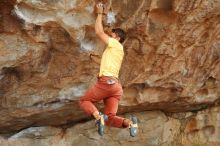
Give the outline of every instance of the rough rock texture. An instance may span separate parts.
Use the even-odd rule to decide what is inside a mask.
[[[220,108],[219,106],[208,110],[204,110],[197,113],[190,113],[192,112],[174,114],[170,116],[167,116],[161,112],[157,111],[152,112],[148,112],[132,113],[138,116],[140,121],[139,128],[140,130],[138,136],[132,139],[129,135],[128,129],[106,128],[104,137],[100,137],[97,133],[94,127],[94,122],[88,122],[76,125],[71,128],[64,130],[59,128],[51,127],[34,127],[26,129],[16,134],[9,137],[0,139],[0,145],[5,146],[40,146],[38,145],[47,146],[78,146],[123,146],[204,146],[220,146],[220,137],[219,133],[220,125]],[[129,115],[124,115],[127,117]]]
[[[95,82],[99,69],[98,63],[103,51],[104,46],[96,37],[94,31],[94,24],[95,20],[94,7],[96,1],[90,0],[1,0],[0,6],[0,130],[2,134],[14,133],[25,128],[36,126],[62,126],[67,127],[88,119],[78,107],[78,100],[84,93],[87,88]],[[171,113],[185,112],[202,110],[220,104],[220,0],[113,0],[102,0],[106,5],[106,12],[110,12],[103,21],[107,32],[111,27],[120,27],[126,30],[128,34],[124,44],[126,55],[123,62],[120,78],[124,91],[124,96],[120,103],[119,113],[138,112],[149,110],[160,110]],[[180,143],[193,146],[193,141],[196,141],[195,145],[219,145],[218,138],[220,134],[218,130],[218,118],[211,118],[211,125],[195,125],[201,116],[197,115],[188,122],[185,129],[180,129],[178,124],[170,126],[178,133],[184,134]],[[165,125],[165,130],[155,133],[160,144],[167,140],[169,144],[177,142],[180,138],[175,136],[163,139],[163,133],[168,132]],[[51,128],[52,136],[60,130]],[[162,114],[155,113],[155,117],[167,117]],[[66,131],[74,132],[77,126]],[[143,132],[143,137],[147,139],[149,135]],[[215,110],[210,110],[210,115],[215,114]],[[212,134],[213,138],[207,138],[207,134]],[[179,123],[184,126],[183,121],[173,121]],[[153,142],[148,145],[158,145]]]

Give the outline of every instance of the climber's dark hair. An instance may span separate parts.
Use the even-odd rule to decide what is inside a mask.
[[[115,28],[111,30],[113,31],[112,32],[116,34],[120,39],[119,42],[122,43],[123,43],[126,37],[126,33],[120,28]]]

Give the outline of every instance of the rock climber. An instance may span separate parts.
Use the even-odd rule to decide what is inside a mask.
[[[120,69],[124,54],[123,47],[122,43],[124,42],[126,35],[122,29],[118,28],[112,29],[112,32],[108,33],[108,34],[104,32],[103,27],[102,21],[103,11],[104,8],[102,3],[96,4],[96,10],[97,16],[95,24],[95,31],[97,36],[100,40],[106,44],[106,48],[102,56],[99,74],[95,85],[88,89],[84,96],[80,98],[80,107],[90,116],[96,119],[96,123],[98,127],[98,133],[102,136],[104,133],[104,128],[105,124],[109,126],[121,128],[129,128],[130,134],[132,137],[136,136],[138,128],[137,123],[137,117],[133,116],[129,119],[123,118],[116,115],[118,109],[118,105],[123,93],[122,87],[118,79]],[[104,101],[104,114],[100,112],[95,106],[94,103],[102,100]]]

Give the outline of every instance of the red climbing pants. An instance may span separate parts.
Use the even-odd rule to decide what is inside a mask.
[[[98,111],[98,110],[93,103],[99,102],[99,101],[103,100],[104,102],[104,115],[105,113],[108,117],[108,121],[106,121],[106,125],[114,127],[122,128],[123,126],[123,120],[125,119],[117,116],[116,115],[118,108],[119,101],[122,96],[123,92],[121,85],[118,81],[119,80],[110,77],[104,76],[102,77],[98,77],[96,84],[89,89],[87,91],[83,97],[81,97],[80,102],[80,106],[90,117],[94,112]]]

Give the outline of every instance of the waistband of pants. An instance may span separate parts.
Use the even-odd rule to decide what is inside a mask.
[[[119,79],[115,77],[111,76],[99,76],[96,78],[101,79],[107,79],[105,80],[111,79],[116,81],[119,82]]]

